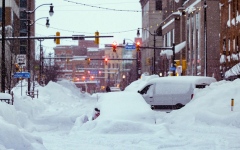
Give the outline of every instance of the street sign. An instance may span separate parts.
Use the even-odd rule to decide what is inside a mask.
[[[14,73],[13,77],[16,78],[30,78],[30,73],[28,72],[17,72],[15,73]]]
[[[179,75],[180,74],[182,73],[182,66],[177,66],[176,71]]]
[[[175,71],[176,69],[175,65],[174,67],[170,67],[170,71]]]
[[[133,43],[133,45],[126,44],[128,45],[125,45],[125,49],[128,50],[132,50],[136,49],[136,47]]]
[[[26,55],[24,54],[20,54],[16,56],[17,61],[16,59],[16,61],[19,65],[24,66],[26,66]]]

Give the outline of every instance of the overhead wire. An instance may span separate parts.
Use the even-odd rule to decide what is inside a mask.
[[[50,28],[55,29],[60,31],[64,31],[74,33],[88,34],[92,34],[94,33],[87,32],[83,32],[70,30],[64,29],[53,27],[49,26],[51,27],[47,27]],[[100,34],[110,34],[119,33],[117,34],[124,33],[138,30],[136,29],[131,29],[122,31],[110,32],[103,32]],[[47,26],[39,23],[35,23],[42,26]]]
[[[63,0],[71,3],[79,4],[78,5],[86,6],[94,8],[102,9],[114,11],[124,11],[127,12],[125,11],[130,12],[143,12],[140,10],[131,10],[117,9],[111,8],[103,7],[92,5],[87,4],[73,1],[69,0]]]

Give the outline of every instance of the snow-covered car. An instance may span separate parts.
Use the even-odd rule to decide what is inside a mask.
[[[152,108],[174,108],[178,109],[184,106],[191,101],[194,95],[194,91],[196,91],[196,89],[200,89],[204,88],[214,82],[216,82],[216,79],[212,77],[198,76],[173,76],[171,77],[165,77],[155,78],[151,80],[150,80],[138,91],[146,101],[148,104],[152,106]]]
[[[155,119],[154,118],[154,113],[146,102],[140,94],[133,92],[121,91],[119,92],[113,92],[102,94],[95,108],[98,108],[100,111],[100,116],[95,120],[124,120],[140,122],[143,121],[143,122],[154,123]]]

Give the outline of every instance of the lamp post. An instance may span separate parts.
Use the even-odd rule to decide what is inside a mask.
[[[42,81],[43,67],[43,49],[41,43],[44,39],[39,39],[40,43],[40,62],[39,75],[39,84],[42,85]]]
[[[125,40],[129,40],[133,43],[136,43],[132,40],[130,39],[126,39],[126,37],[123,41],[123,45],[127,44],[126,43]]]
[[[5,83],[6,71],[5,67],[6,69],[5,64],[5,0],[2,0],[2,51],[1,55],[2,53],[1,68],[1,92],[5,93]]]
[[[205,65],[204,74],[206,77],[208,72],[207,71],[207,65],[208,67],[207,60],[207,5],[206,0],[204,0],[204,44],[205,58]]]
[[[155,52],[156,48],[155,50],[156,44],[156,32],[154,29],[154,33],[152,33],[148,30],[144,28],[138,28],[137,33],[138,38],[140,35],[140,33],[139,29],[142,29],[148,31],[150,35],[152,35],[154,38],[153,42],[154,40],[153,50],[154,48],[153,61],[153,67],[152,74],[155,74]]]
[[[30,15],[31,14],[33,14],[36,10],[37,9],[42,6],[46,5],[50,5],[49,15],[52,16],[54,12],[53,10],[53,6],[51,2],[50,4],[43,4],[38,6],[38,7],[31,11],[28,11],[24,10],[24,11],[27,15],[27,23],[28,37],[27,41],[28,39],[28,46],[27,61],[27,67],[29,74],[30,72],[30,64],[31,56],[30,41],[30,26],[34,24],[37,20],[35,22],[31,24]],[[30,78],[28,78],[28,95],[30,95],[30,86],[31,88],[30,82]],[[47,17],[47,20],[46,26],[50,25],[49,24],[49,21]],[[39,18],[38,20],[41,19],[43,18]],[[42,17],[45,18],[46,18],[46,17]]]
[[[29,74],[30,72],[30,64],[31,58],[30,43],[30,26],[31,26],[37,21],[41,19],[47,18],[46,19],[46,27],[49,27],[50,26],[48,17],[42,17],[36,20],[32,23],[31,24],[31,20],[27,19],[27,24],[26,24],[28,28],[28,47],[27,60],[28,58],[27,67]],[[30,94],[30,86],[31,88],[30,82],[30,78],[28,78],[28,94]]]
[[[140,71],[141,73],[140,64],[140,51],[137,50],[136,53],[136,70],[137,80],[140,76]],[[135,44],[136,47],[136,42],[132,41],[134,40],[128,39],[125,38],[123,41],[123,45],[127,44],[126,43],[125,40],[129,40],[134,44]]]

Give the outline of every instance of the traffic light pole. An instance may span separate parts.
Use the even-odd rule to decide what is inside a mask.
[[[6,70],[5,61],[5,0],[2,0],[2,19],[1,17],[2,21],[2,40],[3,38],[2,43],[2,51],[1,55],[2,53],[1,68],[1,92],[4,93],[5,93],[5,82],[6,72],[5,68]]]
[[[175,44],[173,43],[172,47],[154,47],[156,46],[152,47],[141,47],[139,48],[146,49],[154,49],[154,54],[153,61],[155,61],[155,51],[158,50],[172,50],[173,51],[172,62],[172,68],[174,66],[175,54]],[[173,76],[175,76],[175,72],[177,71],[173,70]],[[155,63],[153,63],[153,68],[156,68],[155,67]],[[155,69],[154,69],[154,73],[155,73]]]
[[[173,42],[172,51],[173,51],[172,64],[174,67],[175,54],[175,44]],[[173,71],[173,76],[177,75],[176,74],[175,71],[176,73],[176,67]]]
[[[19,37],[6,37],[5,40],[18,40],[29,39],[27,38],[32,39],[57,39],[55,38],[65,39],[72,38],[72,40],[82,40],[86,38],[95,38],[95,36],[82,36],[74,35],[72,36],[58,36],[60,37],[56,36],[51,36],[45,37],[47,36],[40,37],[36,37],[32,36],[28,37],[23,36]],[[115,36],[99,36],[99,38],[106,38],[113,37]],[[4,39],[0,38],[0,41]]]
[[[156,33],[154,29],[154,35],[153,33],[154,39],[154,48],[153,61],[153,73],[151,74],[155,74],[156,73],[155,70],[155,62],[156,64],[155,60],[155,56],[156,44]]]

